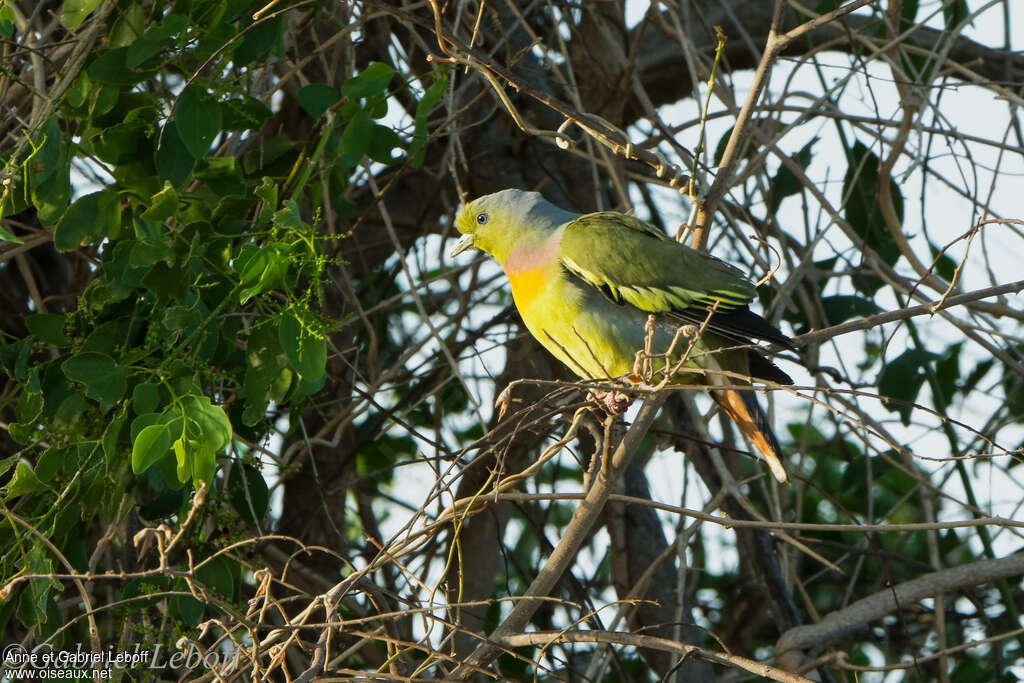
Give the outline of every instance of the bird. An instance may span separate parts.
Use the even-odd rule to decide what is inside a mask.
[[[791,385],[791,378],[766,357],[755,339],[793,350],[793,341],[749,307],[756,288],[737,267],[676,241],[632,214],[613,211],[579,214],[561,209],[536,192],[509,188],[468,202],[458,213],[454,224],[462,236],[448,252],[452,258],[472,247],[493,256],[507,277],[515,305],[526,328],[542,346],[584,380],[639,380],[635,372],[638,350],[648,349],[662,377],[674,384],[706,384],[712,398],[750,440],[778,482],[789,482],[781,448],[746,378]],[[607,412],[624,412],[625,406],[605,395]]]

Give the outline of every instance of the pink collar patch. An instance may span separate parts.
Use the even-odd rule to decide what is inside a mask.
[[[502,265],[503,270],[509,275],[547,267],[553,265],[557,259],[563,230],[560,228],[551,234],[544,242],[537,244],[526,244],[515,249],[511,252]]]

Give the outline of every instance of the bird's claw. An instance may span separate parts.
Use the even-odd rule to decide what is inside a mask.
[[[595,393],[594,397],[604,408],[608,414],[615,415],[620,415],[626,412],[630,405],[632,400],[628,395],[620,391],[609,390]]]

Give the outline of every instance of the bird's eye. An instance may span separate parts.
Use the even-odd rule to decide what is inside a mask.
[[[482,225],[486,224],[489,218],[488,213],[484,212],[477,214],[476,219],[478,225]]]

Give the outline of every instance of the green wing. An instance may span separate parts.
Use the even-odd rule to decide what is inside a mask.
[[[566,225],[559,250],[560,262],[572,273],[618,303],[627,303],[650,313],[677,312],[690,308],[706,309],[717,304],[717,310],[724,313],[745,307],[754,298],[755,288],[738,269],[707,254],[690,248],[666,237],[649,224],[629,215],[610,211],[583,215]]]

